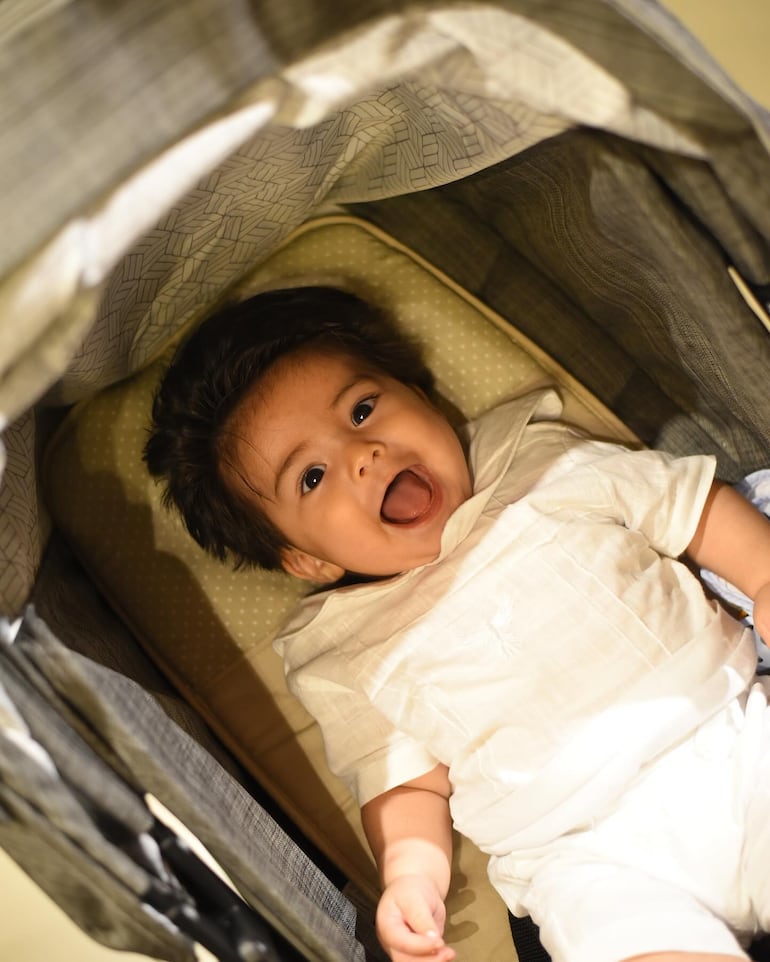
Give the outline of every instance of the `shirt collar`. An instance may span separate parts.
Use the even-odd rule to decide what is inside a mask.
[[[547,388],[505,401],[466,425],[465,436],[469,443],[469,461],[473,476],[473,494],[448,518],[442,537],[440,554],[432,564],[438,563],[456,548],[475,525],[514,458],[526,426],[533,421],[558,419],[562,412],[562,402],[554,389]]]

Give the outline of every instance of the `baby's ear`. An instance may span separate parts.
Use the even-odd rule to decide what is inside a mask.
[[[346,571],[338,565],[320,559],[292,546],[282,549],[281,560],[282,566],[286,572],[301,579],[321,584],[331,584],[339,580]]]

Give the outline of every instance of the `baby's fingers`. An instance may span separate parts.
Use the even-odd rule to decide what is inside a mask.
[[[434,883],[423,876],[414,875],[397,878],[387,887],[379,903],[377,914],[377,929],[380,940],[394,962],[407,962],[414,959],[429,959],[433,962],[451,962],[455,957],[455,951],[446,945],[441,934],[445,915],[444,905]]]
[[[444,943],[443,939],[434,932],[418,933],[406,930],[395,938],[392,944],[385,946],[393,962],[409,962],[416,959],[425,959],[431,962],[453,962],[456,952]]]
[[[454,950],[447,946],[435,926],[435,921],[429,911],[412,911],[407,921],[396,905],[388,908],[381,906],[378,916],[378,926],[380,938],[390,957],[396,962],[407,962],[411,959],[427,958],[435,962],[450,962],[455,956]]]

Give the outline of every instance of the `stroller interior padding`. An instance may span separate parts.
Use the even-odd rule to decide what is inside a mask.
[[[207,557],[187,535],[179,519],[160,508],[160,491],[141,462],[152,396],[171,349],[131,380],[120,383],[73,408],[48,446],[44,474],[46,499],[55,523],[145,650],[203,715],[212,728],[309,837],[353,880],[373,896],[377,877],[361,831],[356,806],[341,783],[327,772],[319,729],[286,690],[280,659],[271,649],[271,636],[305,587],[282,574],[248,570],[235,571]],[[611,413],[529,340],[419,257],[371,225],[349,217],[326,217],[302,226],[232,294],[236,297],[270,287],[323,282],[347,286],[394,312],[406,328],[424,341],[440,394],[469,418],[510,394],[547,382],[558,384],[565,399],[565,416],[600,435],[635,440]],[[486,882],[486,858],[468,843],[458,841],[453,889],[449,901],[448,937],[466,959],[503,959],[510,944],[505,908]]]

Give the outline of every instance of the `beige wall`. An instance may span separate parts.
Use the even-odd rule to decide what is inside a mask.
[[[766,106],[770,107],[770,6],[766,0],[664,0],[663,5],[669,8],[703,43],[744,89]]]
[[[135,962],[141,957],[107,950],[88,939],[0,850],[0,890],[2,894],[2,912],[0,916],[0,959],[5,962]],[[770,49],[770,4],[765,0],[669,0],[666,4],[704,43],[740,84],[765,105],[770,107],[770,70],[768,56]]]

